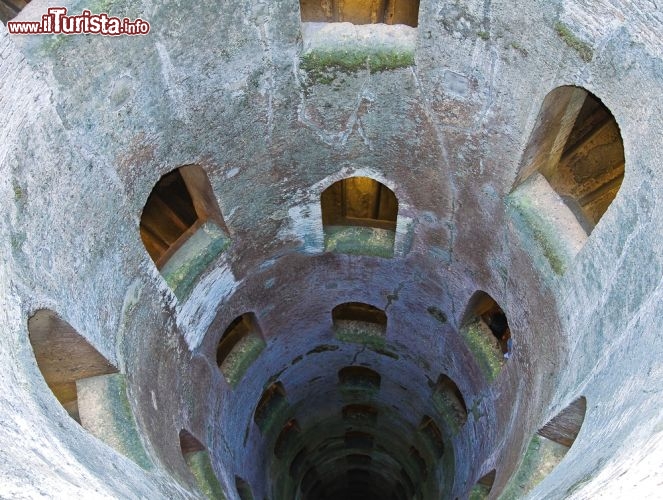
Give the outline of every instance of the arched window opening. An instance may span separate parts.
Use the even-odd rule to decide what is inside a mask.
[[[201,442],[187,430],[183,429],[179,435],[181,453],[200,490],[209,498],[226,498],[221,485],[216,476],[207,450]]]
[[[314,467],[311,467],[304,475],[301,482],[301,490],[303,494],[303,498],[310,498],[313,496],[309,496],[309,492],[312,490],[318,489],[322,484],[319,478],[318,470]]]
[[[56,398],[72,418],[98,439],[111,446],[146,470],[150,470],[153,466],[142,445],[127,393],[127,379],[83,337],[53,311],[41,309],[28,319],[28,333],[38,367],[44,379]]]
[[[465,401],[459,389],[453,380],[445,374],[441,374],[438,379],[433,392],[433,402],[435,407],[447,424],[450,430],[453,434],[457,433],[467,420],[467,410]]]
[[[417,468],[417,470],[419,473],[421,482],[427,481],[428,473],[428,467],[425,460],[421,454],[418,449],[412,446],[409,451],[409,456],[412,461]]]
[[[618,124],[610,111],[596,96],[579,87],[565,86],[553,90],[545,99],[524,157],[524,170],[520,177],[521,182],[537,173],[543,177],[571,212],[587,234],[591,232],[614,199],[623,181],[625,166],[624,148]]]
[[[322,219],[325,238],[325,250],[342,253],[386,257],[393,257],[393,252],[398,210],[398,201],[393,191],[379,182],[367,177],[353,177],[338,181],[326,189],[321,196]]]
[[[365,389],[371,391],[375,391],[379,390],[381,382],[381,376],[375,371],[365,367],[359,366],[349,366],[341,369],[338,373],[339,381],[340,385],[352,388]]]
[[[360,321],[380,325],[386,328],[387,320],[387,315],[380,309],[368,304],[356,302],[351,302],[338,305],[332,310],[332,317],[335,324],[341,321]]]
[[[349,22],[355,24],[373,24],[377,23],[394,24],[403,24],[416,27],[418,23],[419,0],[378,0],[368,2],[364,0],[300,0],[302,22]]]
[[[18,15],[23,8],[31,1],[29,0],[0,0],[0,21],[6,24],[7,22],[11,20]]]
[[[206,173],[200,166],[190,165],[178,168],[163,176],[157,183],[149,196],[141,215],[140,228],[141,238],[148,253],[178,298],[185,298],[191,290],[197,278],[204,270],[230,243],[228,232]]]
[[[468,347],[474,355],[477,362],[486,376],[491,382],[497,376],[505,360],[511,356],[513,343],[507,317],[503,310],[494,299],[484,292],[478,290],[470,301],[462,323],[461,332]]]
[[[441,458],[444,453],[444,440],[441,431],[433,419],[427,415],[423,417],[419,427],[419,430],[426,439],[432,451],[437,458]]]
[[[248,369],[260,354],[266,345],[254,313],[246,313],[235,318],[226,329],[218,343],[216,356],[217,364],[227,381],[234,387],[239,383]]]
[[[235,481],[236,487],[240,500],[254,500],[251,488],[249,484],[241,478],[235,475]]]
[[[383,345],[386,333],[387,321],[387,316],[383,311],[371,305],[357,302],[351,302],[338,305],[332,311],[332,319],[336,338],[345,341],[372,345],[376,344]]]
[[[284,412],[289,406],[286,399],[286,393],[283,385],[279,382],[275,382],[264,391],[258,403],[254,412],[254,421],[264,435],[272,426],[276,421],[280,420]]]
[[[81,424],[79,409],[77,381],[103,375],[117,373],[118,370],[66,322],[53,312],[43,309],[36,312],[28,321],[29,338],[39,368],[46,383],[60,403],[74,420]]]
[[[584,421],[586,410],[586,397],[580,397],[574,401],[564,410],[542,427],[538,432],[539,435],[555,442],[568,448],[572,446],[577,436]]]
[[[469,500],[484,500],[488,498],[494,482],[496,475],[496,470],[494,469],[479,479],[476,484],[473,488],[470,493]]]
[[[274,451],[275,456],[280,459],[284,458],[288,450],[292,449],[298,443],[301,432],[300,427],[296,419],[291,419],[284,425],[275,442]]]
[[[375,425],[378,417],[378,410],[374,407],[370,405],[356,404],[347,405],[342,408],[342,416],[345,421],[359,425]]]
[[[414,483],[405,468],[401,468],[400,473],[400,478],[406,489],[409,495],[408,498],[412,498],[417,490]]]
[[[298,477],[303,470],[304,466],[308,464],[307,459],[308,453],[309,455],[308,449],[305,447],[299,451],[290,464],[289,473],[292,478]]]
[[[372,449],[374,445],[374,436],[369,433],[357,431],[347,431],[344,436],[344,447],[355,450],[356,449],[361,449],[365,450]]]
[[[504,498],[520,498],[526,496],[532,490],[563,460],[578,436],[585,417],[586,409],[586,398],[581,396],[542,427],[533,437],[530,442],[517,472],[510,481],[504,493]]]

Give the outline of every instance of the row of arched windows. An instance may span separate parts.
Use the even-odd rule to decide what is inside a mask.
[[[140,223],[140,235],[147,252],[178,298],[186,298],[199,274],[222,252],[230,245],[230,235],[206,173],[199,165],[188,165],[174,170],[162,177],[156,184],[148,198],[142,213]],[[321,208],[326,250],[352,254],[368,254],[388,257],[393,255],[398,209],[398,202],[394,193],[378,181],[364,177],[353,177],[337,181],[321,194]]]
[[[31,317],[28,323],[30,338],[38,365],[47,384],[56,397],[74,419],[86,428],[85,407],[81,410],[77,396],[77,388],[86,385],[84,380],[117,373],[116,369],[67,323],[49,310],[40,310]],[[255,314],[246,313],[233,320],[219,340],[217,351],[217,362],[221,371],[233,388],[265,344]],[[446,428],[453,436],[467,422],[467,408],[464,397],[455,382],[445,374],[441,374],[432,391],[431,400]],[[222,491],[214,473],[206,447],[185,429],[180,434],[180,444],[184,459],[202,491]],[[281,424],[291,411],[283,384],[275,382],[265,390],[254,410],[254,422],[264,435],[269,435],[273,426]],[[536,438],[551,440],[568,449],[575,439],[584,419],[585,401],[581,398],[540,430]],[[493,299],[483,292],[478,292],[470,301],[465,321],[473,322],[480,321],[486,323],[486,336],[492,335],[496,340],[508,327],[506,316]],[[338,372],[339,386],[346,393],[370,398],[380,390],[381,376],[372,369],[362,366],[347,366]],[[374,306],[357,302],[342,304],[334,308],[331,319],[335,322],[352,322],[386,327],[387,315]],[[444,454],[444,440],[435,418],[425,415],[422,419],[418,431],[426,448],[439,458]],[[283,426],[274,445],[274,452],[277,458],[284,458],[301,432],[297,420],[291,418]],[[375,423],[378,417],[377,409],[366,401],[345,405],[342,410],[343,419],[352,422],[359,420]],[[228,359],[239,344],[251,338],[258,338],[261,348],[246,361],[233,361],[241,370],[228,372]],[[241,498],[250,498],[250,486],[237,476],[236,483]],[[413,448],[413,458],[419,457],[424,473],[430,467],[418,450]],[[488,491],[487,479],[483,478],[477,485],[477,491]],[[126,426],[136,426],[130,414]],[[346,436],[346,440],[357,441],[360,437]]]
[[[563,87],[552,92],[545,100],[524,158],[525,165],[514,189],[519,190],[534,178],[554,192],[588,235],[614,199],[624,177],[624,151],[618,127],[613,116],[595,96],[577,87]],[[202,266],[207,265],[230,244],[229,233],[207,175],[200,166],[192,165],[178,168],[162,177],[148,198],[141,217],[140,232],[145,248],[179,298],[189,291],[196,276],[180,279],[187,273],[174,272],[168,266],[186,266],[188,245],[193,245],[197,256],[201,256],[200,248],[207,248]],[[85,380],[117,373],[116,369],[68,325],[50,311],[38,311],[29,321],[30,338],[40,370],[56,397],[75,420],[85,426],[85,408],[81,412],[77,388],[86,386]],[[363,177],[340,179],[321,193],[320,201],[326,250],[362,254],[364,246],[352,247],[352,238],[361,239],[362,230],[391,236],[391,252],[398,218],[398,200],[393,191],[374,179]],[[461,332],[487,380],[493,380],[512,353],[514,339],[504,310],[486,292],[478,292],[471,299],[461,323]],[[238,317],[229,324],[218,343],[216,357],[220,372],[234,388],[267,344],[255,314],[249,312]],[[350,302],[336,306],[331,313],[337,339],[362,342],[361,334],[385,337],[389,318],[384,311],[370,304]],[[448,427],[457,431],[468,420],[465,401],[454,381],[441,373],[431,397]],[[432,420],[421,423],[421,428],[435,446],[438,441],[437,424]],[[285,402],[282,387],[275,387],[268,406]],[[348,336],[347,331],[362,332],[359,337]],[[256,423],[260,428],[260,411],[256,410]],[[171,275],[179,276],[180,281],[169,281]],[[566,437],[567,445],[575,439]],[[348,415],[357,409],[347,408]]]
[[[538,217],[546,220],[550,228],[548,238],[562,237],[567,228],[557,220],[561,207],[589,235],[615,197],[624,177],[624,150],[618,126],[610,111],[592,94],[578,87],[559,87],[546,97],[525,153],[521,172],[513,191],[525,196],[537,197]],[[151,192],[141,215],[140,234],[146,250],[178,298],[186,298],[199,276],[212,261],[230,245],[230,234],[205,171],[197,164],[178,168],[162,177]],[[325,251],[393,258],[399,204],[396,194],[381,182],[367,177],[352,177],[338,180],[321,193],[320,202]],[[546,190],[558,201],[555,206],[541,206]],[[529,186],[536,183],[538,191],[528,194]],[[546,238],[537,227],[537,239]],[[508,349],[501,339],[504,354]]]

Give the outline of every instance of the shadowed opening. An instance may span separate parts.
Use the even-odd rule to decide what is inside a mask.
[[[90,344],[84,337],[79,334],[65,321],[52,311],[41,308],[28,321],[28,333],[37,364],[46,383],[60,403],[74,420],[81,424],[79,412],[76,381],[102,375],[117,373],[117,369]]]
[[[300,0],[301,17],[303,22],[349,22],[355,24],[373,24],[377,23],[394,24],[404,24],[414,27],[418,25],[419,0]]]
[[[217,364],[227,381],[234,386],[239,382],[252,363],[260,354],[265,347],[265,343],[257,320],[254,313],[245,313],[234,319],[226,329],[220,339],[217,347],[216,358]]]
[[[0,0],[0,19],[3,23],[7,23],[7,21],[11,20],[18,15],[23,8],[31,1],[29,0]]]
[[[594,95],[582,88],[564,85],[550,92],[544,101],[524,156],[524,168],[519,178],[518,184],[538,172],[542,175],[572,213],[587,234],[591,233],[616,196],[624,178],[625,164],[624,148],[618,124],[609,109]]]
[[[207,175],[201,167],[195,164],[178,168],[164,175],[155,185],[147,200],[141,216],[140,227],[140,234],[145,247],[158,269],[162,268],[166,263],[206,221],[210,220],[227,234],[227,229]]]

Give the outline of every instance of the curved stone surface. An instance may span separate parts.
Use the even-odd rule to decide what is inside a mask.
[[[326,68],[322,79],[312,80],[301,66],[302,34],[297,1],[234,0],[230,2],[76,2],[68,7],[149,20],[150,35],[133,37],[11,35],[0,25],[0,146],[2,217],[0,224],[0,421],[0,496],[187,498],[200,496],[181,452],[178,433],[187,428],[205,444],[213,470],[227,498],[238,498],[236,476],[249,485],[254,498],[278,498],[276,491],[293,491],[292,463],[302,449],[301,490],[346,493],[336,479],[347,479],[369,498],[387,489],[397,497],[465,498],[479,479],[496,470],[489,498],[498,498],[515,475],[537,430],[582,395],[588,405],[578,438],[559,465],[528,494],[533,498],[652,497],[658,495],[663,467],[661,319],[663,315],[662,120],[663,69],[662,20],[653,1],[421,1],[413,66]],[[564,273],[552,270],[534,235],[515,220],[508,200],[523,170],[523,155],[546,94],[563,85],[581,86],[599,98],[614,115],[623,140],[626,165],[622,188],[581,249],[564,252]],[[91,437],[70,418],[44,384],[29,343],[26,319],[42,307],[55,311],[126,377],[128,400],[154,471],[148,472]],[[139,236],[140,214],[156,182],[174,167],[199,164],[208,175],[233,243],[219,257],[207,259],[185,301],[179,300],[152,262]],[[389,187],[399,198],[393,258],[325,252],[319,195],[333,182],[351,176],[368,176]],[[489,378],[461,332],[468,303],[479,289],[493,297],[507,315],[513,349],[499,371]],[[247,312],[256,314],[266,345],[233,388],[216,365],[216,347],[229,321]],[[382,348],[338,339],[331,318],[333,306],[356,301],[380,307],[389,318]],[[454,380],[468,410],[466,423],[454,434],[438,415],[432,393],[441,373]],[[280,380],[289,405],[264,435],[252,418],[264,389]],[[370,439],[342,434],[344,406],[371,403],[379,413]],[[342,391],[337,373],[346,366],[368,367],[381,375],[379,391]],[[285,463],[273,453],[280,431],[294,418],[301,432]],[[446,458],[437,459],[419,429],[425,415],[440,429]],[[362,455],[372,441],[374,466],[312,449],[325,442],[347,447],[348,455]],[[16,20],[40,19],[49,1],[33,0]]]

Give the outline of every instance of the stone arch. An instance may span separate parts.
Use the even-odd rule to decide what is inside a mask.
[[[504,363],[512,354],[513,339],[506,314],[499,304],[486,292],[479,290],[470,299],[461,323],[461,334],[480,367],[489,380],[494,380]]]
[[[228,229],[223,218],[208,177],[205,171],[199,165],[188,165],[177,168],[162,176],[151,191],[142,212],[140,222],[140,233],[141,239],[149,255],[177,297],[181,299],[185,298],[194,286],[195,282],[209,264],[230,245]]]
[[[244,313],[233,320],[226,329],[217,344],[216,357],[217,365],[230,385],[234,387],[238,384],[250,366],[265,348],[265,343],[260,326],[254,313]]]
[[[540,175],[554,191],[573,214],[585,231],[590,234],[616,196],[624,178],[625,162],[623,143],[619,127],[614,116],[598,97],[581,87],[561,86],[551,91],[544,100],[523,159],[523,167],[518,184],[533,176]]]
[[[321,197],[322,220],[325,239],[325,250],[342,253],[388,257],[393,257],[398,213],[398,199],[392,190],[377,180],[367,177],[349,177],[337,181],[322,192]]]
[[[39,368],[44,379],[56,398],[73,419],[81,423],[79,411],[77,382],[86,379],[97,376],[118,373],[117,369],[68,323],[62,319],[53,311],[46,309],[39,309],[28,320],[28,327],[29,339]]]
[[[512,477],[504,492],[504,498],[520,498],[526,496],[531,491],[560,464],[573,445],[579,433],[584,422],[587,405],[586,398],[582,396],[575,400],[546,423],[531,439],[521,461],[520,467]]]

